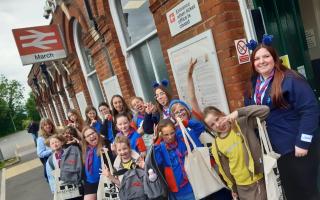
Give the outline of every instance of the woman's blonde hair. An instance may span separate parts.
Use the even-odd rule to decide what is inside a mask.
[[[54,124],[51,119],[47,118],[42,118],[40,122],[39,135],[40,136],[41,136],[45,139],[46,139],[50,136],[56,133],[56,129]],[[47,133],[44,129],[45,124],[47,124],[51,125],[52,129],[50,133]]]
[[[84,133],[88,130],[90,129],[94,131],[98,136],[98,143],[96,149],[96,153],[99,157],[101,154],[101,153],[103,146],[103,139],[100,134],[97,133],[94,128],[93,128],[89,126],[85,126],[82,131],[82,136],[83,134],[82,141],[82,153],[83,161],[85,164],[86,158],[86,153],[88,146]]]

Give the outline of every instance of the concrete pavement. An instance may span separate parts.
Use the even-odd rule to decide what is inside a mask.
[[[53,198],[50,191],[48,183],[45,180],[43,173],[43,169],[42,165],[36,155],[34,154],[32,159],[25,162],[19,164],[7,169],[6,178],[6,199],[9,200],[49,200]]]
[[[0,190],[1,194],[0,196],[0,200],[49,200],[53,198],[50,191],[49,186],[44,177],[43,172],[43,168],[41,163],[36,154],[36,151],[32,137],[32,136],[25,131],[22,131],[17,133],[10,135],[0,139],[0,146],[3,153],[4,158],[6,159],[18,156],[20,157],[20,162],[7,168],[5,171],[5,174],[0,175],[0,183],[2,182]]]
[[[7,159],[12,158],[16,156],[16,149],[20,150],[22,154],[19,156],[23,156],[25,154],[27,154],[35,151],[34,144],[32,137],[32,135],[26,132],[28,131],[24,130],[13,134],[0,138],[0,146],[4,159]]]

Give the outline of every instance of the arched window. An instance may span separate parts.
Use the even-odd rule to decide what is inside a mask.
[[[99,103],[103,101],[103,96],[98,77],[95,68],[92,58],[91,50],[87,48],[83,45],[82,36],[82,29],[80,24],[78,21],[74,20],[73,25],[73,35],[77,54],[80,62],[81,68],[85,78],[89,92],[90,95],[94,106],[97,107]]]
[[[152,85],[153,81],[159,82],[164,79],[168,79],[168,75],[161,48],[159,39],[157,35],[157,31],[154,22],[153,17],[149,9],[149,1],[147,0],[138,1],[122,0],[109,0],[110,5],[110,9],[123,52],[127,60],[128,68],[134,87],[135,91],[138,96],[142,96],[145,100],[149,101],[153,99]]]

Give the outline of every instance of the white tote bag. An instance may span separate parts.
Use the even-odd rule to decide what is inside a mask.
[[[217,173],[212,168],[210,164],[210,158],[209,149],[206,147],[197,147],[189,134],[184,126],[180,120],[178,120],[179,125],[182,131],[183,136],[188,153],[185,158],[185,162],[184,167],[190,183],[193,189],[194,194],[196,199],[200,199],[205,197],[215,192],[216,192],[225,187],[223,183]],[[191,150],[189,142],[188,137],[193,147],[194,147],[192,151]]]
[[[100,178],[97,193],[97,200],[120,200],[119,193],[119,188],[113,182],[103,175],[100,175]],[[103,147],[103,151],[107,159],[108,165],[107,165],[112,175],[114,173],[112,164],[108,155],[108,149],[104,148]],[[104,162],[103,156],[101,154],[101,167],[103,167],[105,163]]]
[[[62,200],[74,198],[82,196],[81,195],[79,191],[79,185],[71,184],[67,184],[60,180],[60,169],[56,159],[54,158],[52,158],[55,169],[52,172],[52,173],[55,178],[55,185],[54,200]]]
[[[259,135],[261,144],[263,158],[264,172],[266,186],[267,196],[268,200],[283,200],[285,199],[283,193],[281,185],[280,176],[277,166],[277,160],[280,156],[280,155],[274,152],[271,145],[268,135],[266,130],[265,121],[261,123],[260,119],[257,116],[257,123],[259,131]]]

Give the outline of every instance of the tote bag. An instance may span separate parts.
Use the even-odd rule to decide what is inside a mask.
[[[119,188],[109,179],[103,175],[100,175],[100,178],[98,186],[97,195],[97,200],[120,200],[119,193]],[[109,169],[111,174],[113,175],[114,171],[113,172],[113,167],[107,151],[109,150],[105,148],[103,148],[103,153],[106,157],[107,163],[108,161],[107,165]],[[104,164],[103,154],[101,157],[101,167],[103,167],[105,163]]]
[[[197,147],[181,121],[182,120],[178,120],[179,125],[181,129],[187,150],[188,154],[186,155],[185,160],[184,167],[190,183],[193,189],[194,194],[196,199],[201,199],[215,192],[216,192],[225,187],[223,183],[218,175],[215,171],[211,169],[209,149],[206,147]],[[189,139],[193,147],[192,152],[191,149],[188,139]]]
[[[62,200],[74,198],[82,196],[81,195],[79,191],[79,185],[73,184],[67,184],[60,180],[60,169],[56,160],[57,159],[53,159],[53,163],[55,168],[52,172],[55,178],[55,185],[54,200]]]
[[[263,159],[264,173],[266,186],[267,196],[268,200],[283,200],[285,199],[284,194],[282,190],[279,171],[277,165],[277,160],[280,156],[280,155],[274,152],[271,145],[266,129],[265,122],[261,122],[259,118],[257,116],[257,123],[259,131],[259,134],[262,151]]]

